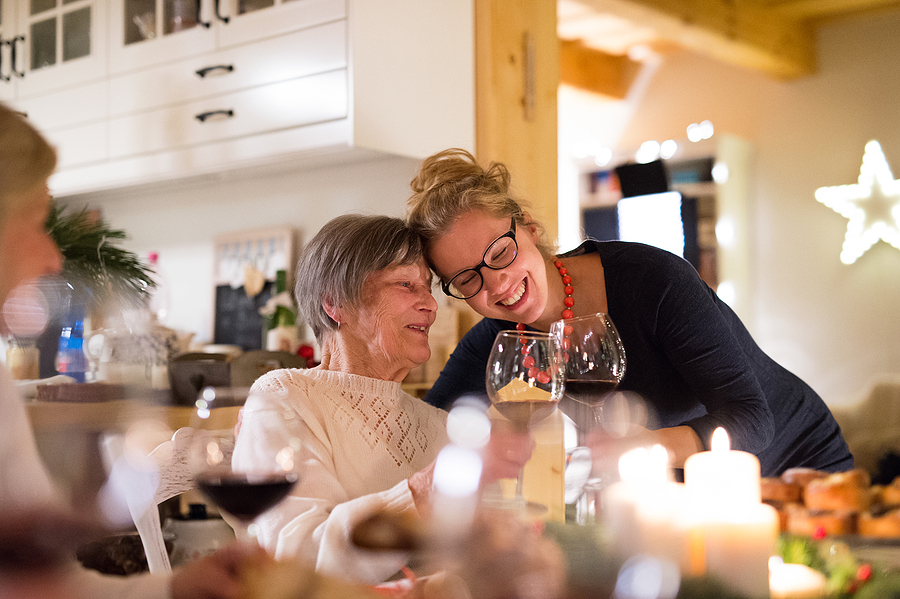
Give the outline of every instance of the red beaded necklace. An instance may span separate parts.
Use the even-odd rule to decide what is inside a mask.
[[[572,280],[561,260],[557,257],[554,263],[560,274],[563,282],[565,295],[564,302],[565,307],[562,313],[562,319],[568,319],[573,318],[574,314],[571,308],[575,305],[574,304]],[[521,351],[524,356],[523,365],[529,369],[529,376],[544,384],[550,381],[551,377],[549,372],[540,370],[536,368],[534,359],[528,355],[531,349],[525,343],[525,339],[519,339],[523,344]],[[516,328],[519,331],[526,331],[526,325],[522,323],[517,323]],[[571,327],[566,326],[564,333],[567,337],[571,332]],[[564,340],[567,346],[568,339]]]
[[[572,279],[567,270],[564,266],[561,260],[557,257],[553,265],[558,269],[563,281],[565,294],[564,303],[565,307],[562,313],[562,319],[570,319],[575,316],[571,308],[574,306]],[[517,323],[516,328],[519,332],[526,330],[526,325],[522,323]]]

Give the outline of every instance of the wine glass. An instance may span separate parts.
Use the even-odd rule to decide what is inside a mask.
[[[519,331],[500,331],[494,340],[486,370],[486,389],[494,408],[520,431],[528,431],[531,426],[552,414],[564,393],[560,351],[555,338],[548,333]],[[512,503],[521,508],[526,505],[522,492],[524,470],[520,470]]]
[[[563,355],[565,384],[565,390],[562,409],[573,419],[578,430],[578,444],[583,446],[586,435],[603,424],[603,406],[624,377],[626,364],[625,351],[618,333],[608,314],[597,313],[590,315],[557,321],[551,327],[551,335],[555,337]],[[578,522],[584,523],[591,520],[596,510],[598,494],[606,483],[604,472],[594,464],[585,482],[576,510]]]
[[[231,460],[235,445],[235,429],[227,423],[216,422],[215,412],[218,402],[214,388],[206,387],[196,402],[192,423],[195,429],[189,454],[190,468],[196,485],[205,497],[239,524],[238,536],[247,539],[258,536],[254,521],[258,517],[281,502],[291,491],[298,480],[296,454],[300,445],[296,438],[278,436],[266,437],[265,443],[256,444],[240,462]],[[254,418],[281,418],[280,412],[276,409],[260,408],[253,411]],[[232,401],[223,401],[228,405],[233,405]]]

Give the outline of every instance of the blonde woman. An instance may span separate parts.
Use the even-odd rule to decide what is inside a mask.
[[[555,254],[542,239],[542,227],[510,193],[511,175],[501,163],[484,168],[467,151],[450,149],[425,159],[411,185],[414,192],[408,203],[408,221],[425,241],[425,254],[445,293],[464,300],[484,318],[460,342],[426,400],[441,406],[464,393],[484,390],[483,370],[495,332],[517,326],[547,331],[555,320],[600,312],[609,313],[621,336],[628,361],[620,389],[640,394],[654,412],[656,427],[630,439],[627,443],[666,445],[677,468],[689,455],[708,447],[714,428],[725,427],[734,447],[758,455],[764,476],[775,476],[792,466],[834,471],[851,470],[854,461],[825,402],[806,384],[772,360],[755,342],[736,314],[702,281],[690,263],[666,251],[636,243],[587,241],[567,253]],[[596,446],[608,455],[626,450],[626,442],[602,437]]]
[[[55,151],[21,115],[0,104],[0,306],[14,288],[30,279],[60,271],[61,255],[44,228],[51,202],[47,184],[56,164]],[[5,561],[11,556],[2,550],[11,548],[0,542],[0,596],[21,599],[75,599],[93,597],[141,599],[237,599],[242,591],[237,570],[247,551],[233,546],[212,557],[191,563],[170,576],[146,575],[125,578],[101,575],[81,568],[77,563],[31,564],[31,568]],[[42,546],[65,542],[67,532],[58,516],[62,508],[39,456],[23,404],[5,368],[0,367],[0,537],[8,543],[13,531],[18,535],[14,555],[22,556],[29,542]],[[38,538],[27,533],[33,530],[41,534]]]

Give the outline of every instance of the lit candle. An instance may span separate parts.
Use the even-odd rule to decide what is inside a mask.
[[[644,471],[646,467],[646,448],[637,448],[627,452],[620,457],[619,462],[620,481],[612,484],[603,490],[598,518],[603,524],[612,543],[613,550],[626,559],[640,551],[640,529],[638,521],[637,507],[644,485],[642,481],[648,474]]]
[[[782,559],[773,557],[770,561],[770,593],[771,599],[820,599],[825,596],[827,581],[825,575],[820,572],[802,564],[783,563]]]
[[[685,461],[685,482],[691,513],[691,526],[702,547],[702,572],[718,579],[749,598],[769,597],[769,575],[768,562],[774,551],[779,528],[777,510],[760,502],[760,468],[758,458],[746,452],[730,450],[727,434],[723,429],[717,429],[712,437],[711,451],[695,454]]]
[[[682,486],[669,480],[668,473],[668,453],[663,446],[657,445],[650,448],[638,448],[623,454],[619,462],[621,481],[610,486],[605,492],[602,511],[603,520],[618,552],[626,557],[641,553],[653,555],[670,561],[677,566],[682,566],[686,559],[687,544],[686,539],[687,530],[680,515],[682,508]]]
[[[738,505],[755,505],[761,502],[759,460],[752,454],[741,451],[732,451],[727,433],[724,428],[717,428],[712,435],[711,444],[711,451],[694,454],[687,459],[684,466],[685,481],[692,502],[707,503],[711,509],[725,508],[731,511]]]

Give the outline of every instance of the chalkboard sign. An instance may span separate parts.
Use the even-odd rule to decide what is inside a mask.
[[[263,349],[263,327],[264,317],[259,314],[259,310],[272,296],[276,284],[268,280],[259,294],[252,298],[248,297],[243,286],[236,289],[228,285],[217,285],[216,290],[214,328],[214,343],[240,346],[245,351]]]

